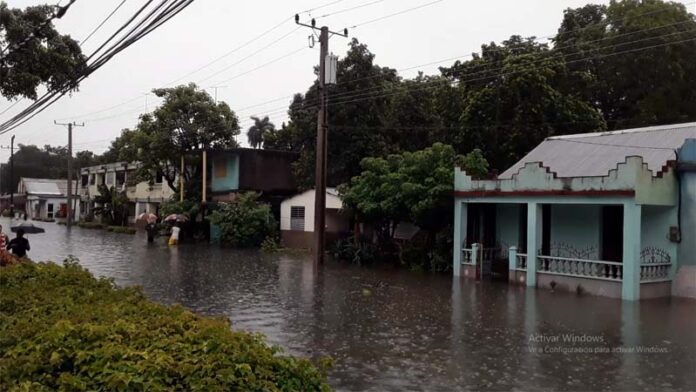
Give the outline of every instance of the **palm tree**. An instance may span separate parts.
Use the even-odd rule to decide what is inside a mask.
[[[252,116],[251,118],[255,123],[248,129],[247,134],[249,144],[254,148],[261,148],[263,144],[264,138],[266,134],[275,130],[274,124],[270,121],[268,116],[266,116],[261,119],[257,117]]]

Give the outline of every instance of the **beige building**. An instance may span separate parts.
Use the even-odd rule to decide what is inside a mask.
[[[110,188],[112,187],[125,192],[129,202],[129,222],[133,223],[136,216],[145,212],[150,212],[158,215],[160,203],[168,200],[174,195],[174,191],[166,184],[161,176],[155,176],[155,181],[151,184],[145,181],[134,182],[133,179],[139,163],[116,162],[107,164],[81,168],[81,186],[79,192],[81,208],[81,219],[91,214],[95,206],[94,198],[99,195],[99,185],[105,185]]]

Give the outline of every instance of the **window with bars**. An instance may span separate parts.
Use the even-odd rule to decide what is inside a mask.
[[[291,230],[304,231],[305,227],[305,206],[291,206],[291,210],[290,225]]]

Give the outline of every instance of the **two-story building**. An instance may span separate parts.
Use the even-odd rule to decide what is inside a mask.
[[[153,183],[142,181],[138,182],[134,181],[135,173],[138,168],[138,163],[117,162],[107,164],[81,168],[81,185],[79,194],[82,214],[82,218],[92,214],[95,204],[94,198],[99,195],[99,186],[104,185],[125,192],[129,202],[129,222],[133,223],[136,216],[145,212],[149,212],[159,215],[159,207],[161,203],[170,199],[175,192],[163,181],[162,176],[156,176]]]
[[[233,200],[236,194],[248,191],[260,193],[260,200],[270,204],[275,215],[278,219],[280,215],[280,205],[283,200],[297,192],[297,186],[292,174],[292,164],[299,158],[299,154],[292,152],[244,148],[237,148],[233,149],[209,152],[208,156],[211,162],[210,185],[211,198],[213,202],[223,202]]]

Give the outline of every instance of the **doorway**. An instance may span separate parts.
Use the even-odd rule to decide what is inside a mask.
[[[601,253],[600,255],[601,259],[607,261],[622,262],[623,258],[623,206],[602,206],[601,233]]]

